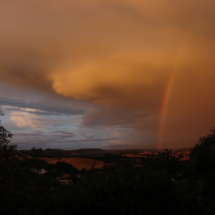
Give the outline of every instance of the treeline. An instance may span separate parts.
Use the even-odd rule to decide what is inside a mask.
[[[43,152],[43,157],[50,158],[71,158],[82,157],[89,158],[103,156],[108,154],[111,153],[115,152],[115,149],[114,151],[112,150],[94,149],[86,149],[70,150],[52,149],[45,149]],[[20,153],[23,154],[30,156],[32,156],[32,150],[21,150]]]
[[[183,161],[175,157],[170,150],[166,150],[158,155],[154,159],[150,158],[130,158],[114,155],[107,155],[103,156],[106,166],[102,169],[92,169],[88,171],[84,169],[80,171],[68,164],[61,162],[54,165],[48,164],[39,158],[41,155],[41,150],[33,149],[34,158],[21,160],[16,157],[16,148],[9,145],[9,138],[11,137],[6,134],[2,137],[0,147],[1,158],[0,163],[0,214],[5,215],[13,214],[34,215],[38,214],[45,215],[72,215],[88,214],[99,215],[148,214],[174,214],[179,215],[200,214],[210,215],[215,215],[215,128],[210,134],[200,139],[199,143],[192,149],[189,161]],[[64,173],[69,174],[68,179],[74,180],[72,185],[63,185],[56,179]],[[46,169],[46,173],[42,175],[31,169]]]
[[[200,161],[181,161],[177,158],[171,155],[170,151],[165,151],[166,156],[159,156],[155,159],[139,158],[114,157],[113,162],[101,170],[93,169],[88,171],[83,169],[80,171],[68,164],[60,162],[54,165],[49,164],[37,158],[20,160],[14,157],[13,159],[4,159],[0,164],[1,171],[0,184],[0,193],[1,197],[0,214],[7,214],[65,214],[150,214],[214,214],[215,209],[214,186],[214,169],[203,168],[197,164]],[[66,172],[73,181],[73,185],[61,185],[57,179],[55,179]],[[33,166],[34,169],[46,169],[48,172],[43,175],[31,171]],[[77,178],[78,173],[81,177]]]

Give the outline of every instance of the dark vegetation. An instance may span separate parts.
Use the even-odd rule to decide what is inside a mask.
[[[94,149],[96,148],[91,149],[87,148],[89,149],[68,150],[54,149],[47,149],[43,150],[43,157],[50,158],[77,158],[75,157],[84,158],[95,158],[97,159],[104,156],[109,155],[122,155],[128,153],[137,154],[142,151],[143,151],[143,149],[139,150],[112,150]],[[21,150],[20,152],[27,155],[32,156],[32,151],[30,150]]]
[[[31,215],[42,214],[46,215],[71,214],[77,215],[84,214],[104,215],[117,214],[166,214],[186,215],[189,214],[215,214],[215,129],[208,135],[200,139],[199,143],[192,149],[190,156],[190,160],[183,161],[173,155],[172,151],[167,149],[153,158],[133,158],[123,157],[119,154],[103,154],[98,158],[107,164],[103,169],[77,170],[73,166],[63,162],[59,162],[54,165],[49,164],[40,159],[43,153],[42,149],[33,148],[30,155],[34,158],[29,159],[24,155],[16,150],[16,146],[9,145],[12,134],[0,125],[0,214],[3,215],[27,214]],[[66,173],[70,176],[67,177],[73,181],[73,185],[62,185],[57,179]],[[39,173],[41,169],[46,169],[46,173],[42,175]]]
[[[43,156],[47,158],[60,158],[83,157],[94,157],[99,155],[105,155],[109,153],[109,151],[100,149],[88,149],[70,150],[52,149],[47,149],[43,151]],[[21,152],[27,155],[31,156],[32,152],[29,150],[22,150]]]

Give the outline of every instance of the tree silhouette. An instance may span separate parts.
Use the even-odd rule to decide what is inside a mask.
[[[215,169],[215,129],[214,127],[211,131],[211,133],[203,137],[202,138],[201,136],[199,141],[191,151],[190,156],[191,160],[192,160],[196,163],[198,170],[205,172],[206,171],[210,171]]]
[[[37,158],[35,159],[40,158],[43,156],[43,152],[42,148],[37,148],[33,147],[31,150],[32,157]]]
[[[215,185],[214,181],[215,177],[215,128],[211,129],[211,133],[205,136],[200,138],[199,142],[196,145],[191,151],[190,156],[191,160],[195,165],[199,174],[199,176],[198,176],[201,181],[202,191],[202,201],[209,212],[207,213],[210,214],[214,214],[215,208]]]
[[[7,159],[8,158],[12,155],[14,151],[17,147],[16,145],[9,145],[10,141],[10,140],[13,136],[13,134],[9,131],[4,128],[1,124],[1,120],[0,123],[0,160],[2,163],[3,159]],[[4,114],[2,110],[0,108],[0,116],[4,116]]]

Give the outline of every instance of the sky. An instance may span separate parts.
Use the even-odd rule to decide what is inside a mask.
[[[153,0],[149,1],[143,0],[31,0],[0,0],[0,105],[5,115],[1,119],[2,125],[14,134],[11,144],[17,144],[19,149],[29,149],[33,147],[69,149],[90,148],[117,149],[148,148],[182,148],[195,146],[201,136],[206,136],[215,125],[215,59],[215,23],[215,0]]]

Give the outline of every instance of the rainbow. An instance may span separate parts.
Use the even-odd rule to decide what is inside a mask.
[[[157,146],[159,150],[161,149],[162,145],[164,129],[166,114],[167,114],[168,106],[170,99],[173,87],[176,77],[177,72],[179,67],[180,61],[182,54],[182,48],[179,52],[178,56],[177,56],[172,68],[170,75],[168,79],[164,93],[164,95],[162,101],[160,117],[159,123],[158,136],[158,141]]]

